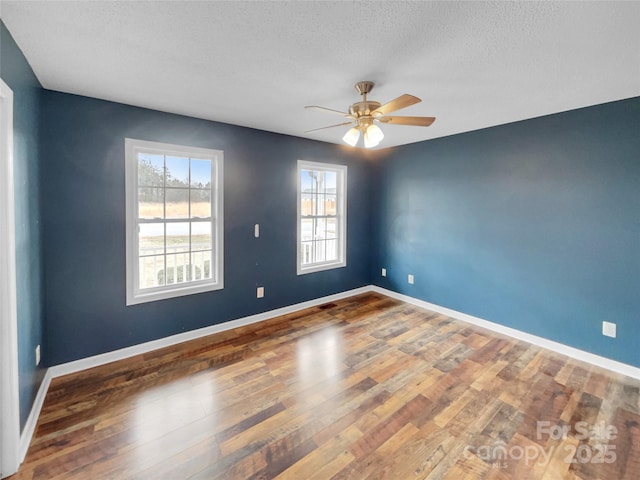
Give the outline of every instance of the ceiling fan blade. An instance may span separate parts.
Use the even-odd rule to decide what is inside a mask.
[[[309,133],[321,130],[338,127],[349,125],[353,124],[355,122],[351,121],[348,121],[350,122],[346,122],[334,125],[318,128],[306,131],[303,133]]]
[[[379,107],[371,113],[375,116],[384,115],[396,111],[421,102],[421,99],[412,95],[405,94]]]
[[[377,119],[379,122],[391,124],[402,125],[421,126],[428,127],[435,121],[436,117],[418,117],[396,116],[385,116]]]
[[[308,109],[313,109],[325,112],[326,113],[333,113],[341,115],[347,117],[352,117],[349,113],[340,111],[337,110],[324,107],[312,105],[313,106],[306,106],[303,108]]]

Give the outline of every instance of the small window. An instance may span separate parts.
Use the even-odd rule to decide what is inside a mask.
[[[125,143],[126,156],[127,262],[127,305],[204,292],[223,288],[223,151],[137,140],[126,138]]]
[[[310,162],[299,160],[297,172],[298,184],[297,226],[298,230],[297,240],[297,271],[298,275],[346,266],[346,183],[347,166]]]

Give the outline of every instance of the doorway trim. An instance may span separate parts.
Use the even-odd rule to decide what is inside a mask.
[[[13,152],[13,92],[4,81],[0,80],[0,225],[4,226],[0,230],[0,407],[0,477],[4,478],[16,472],[19,466],[19,443],[20,437],[19,404],[18,363],[15,238],[15,218]]]

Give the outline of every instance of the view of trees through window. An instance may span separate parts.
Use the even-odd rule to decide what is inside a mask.
[[[211,278],[212,232],[211,212],[212,204],[212,160],[145,153],[138,153],[138,210],[139,286],[144,288]]]

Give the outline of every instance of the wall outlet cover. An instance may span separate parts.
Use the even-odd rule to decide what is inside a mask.
[[[264,287],[257,287],[257,298],[263,298],[264,296]]]
[[[616,324],[611,322],[603,321],[602,324],[602,334],[605,336],[611,337],[612,338],[616,338],[617,334],[617,328]]]
[[[382,268],[381,273],[381,274],[384,278],[385,276],[386,278],[387,272],[386,268]]]

